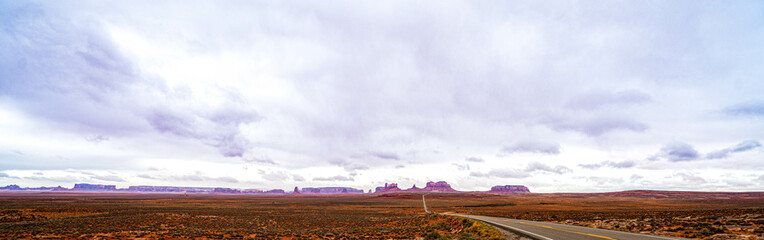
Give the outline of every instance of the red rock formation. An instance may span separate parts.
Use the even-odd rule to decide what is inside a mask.
[[[425,188],[419,188],[414,184],[411,188],[404,190],[398,188],[396,183],[387,184],[383,187],[377,187],[375,193],[403,192],[459,192],[451,188],[451,187],[447,182],[443,181],[437,182],[428,182]]]
[[[237,194],[241,193],[241,190],[237,189],[225,188],[215,188],[212,193],[225,194]]]
[[[498,185],[491,188],[490,193],[530,193],[529,189],[526,187],[522,185],[508,185],[500,186],[502,185]]]
[[[399,187],[398,189],[397,183],[385,183],[385,186],[383,187],[378,187],[375,189],[375,193],[381,193],[394,192],[398,192],[402,191]]]
[[[447,182],[443,181],[438,181],[440,182],[429,182],[427,183],[425,188],[421,189],[422,192],[458,192],[452,188],[451,187]]]

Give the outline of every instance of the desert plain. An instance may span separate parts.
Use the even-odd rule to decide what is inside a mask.
[[[266,196],[195,194],[95,193],[50,192],[40,193],[7,193],[0,193],[0,237],[7,239],[67,238],[104,239],[140,238],[157,239],[217,239],[221,238],[244,239],[495,239],[503,237],[486,225],[469,220],[425,213],[422,206],[422,194],[407,193],[325,195],[290,195]],[[553,222],[666,236],[702,239],[764,239],[764,193],[719,193],[640,191],[588,194],[578,193],[537,194],[443,193],[429,193],[426,197],[429,210],[437,212],[454,212]]]

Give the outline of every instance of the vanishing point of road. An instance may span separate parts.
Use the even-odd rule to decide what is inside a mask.
[[[561,224],[513,219],[475,215],[467,215],[443,213],[441,214],[469,218],[481,221],[521,234],[534,239],[543,240],[601,240],[605,239],[614,240],[634,240],[681,239],[675,238],[627,232],[609,230]],[[423,194],[423,204],[426,212],[431,213],[427,209]]]

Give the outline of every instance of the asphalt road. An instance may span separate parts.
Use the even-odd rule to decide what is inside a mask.
[[[447,214],[446,215],[458,216],[475,219],[504,227],[532,238],[544,240],[589,240],[616,239],[620,240],[663,239],[681,239],[679,238],[674,238],[658,236],[601,229],[561,224],[521,220],[504,218],[475,215]]]

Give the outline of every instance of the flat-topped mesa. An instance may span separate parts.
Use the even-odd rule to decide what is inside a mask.
[[[286,192],[282,189],[271,189],[273,190],[269,190],[262,192],[265,194],[285,194]]]
[[[398,189],[397,183],[385,183],[385,186],[383,187],[378,187],[375,189],[375,193],[392,192],[397,192],[402,191],[399,187]]]
[[[452,188],[451,187],[447,182],[443,181],[439,181],[437,182],[429,182],[427,183],[425,188],[421,189],[421,191],[426,192],[458,192]]]
[[[493,186],[489,192],[492,193],[530,193],[529,189],[526,187],[522,185],[496,185],[498,186]]]
[[[447,182],[443,181],[437,182],[428,182],[424,188],[419,188],[414,184],[411,188],[403,190],[399,188],[396,183],[386,183],[384,187],[377,187],[375,193],[379,193],[402,192],[459,192],[452,188]]]
[[[352,188],[346,187],[321,187],[317,188],[302,188],[301,193],[304,194],[344,194],[363,193],[363,190],[359,189]]]
[[[215,188],[212,193],[221,194],[238,194],[242,193],[242,191],[238,189],[226,188]]]
[[[111,185],[91,184],[82,183],[78,184],[75,184],[74,188],[71,190],[76,191],[116,191],[116,187],[115,185]]]

